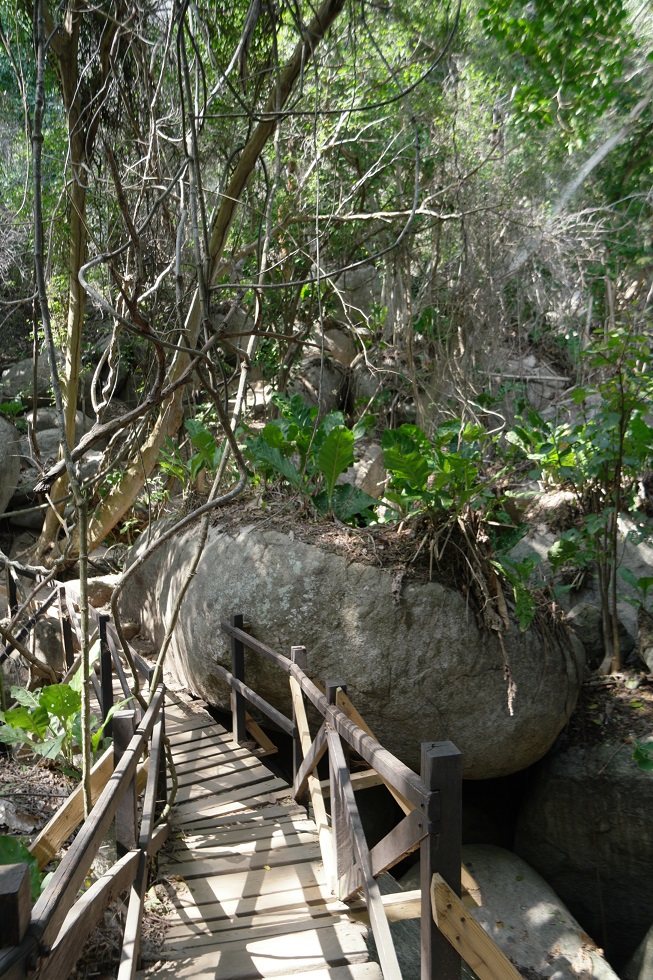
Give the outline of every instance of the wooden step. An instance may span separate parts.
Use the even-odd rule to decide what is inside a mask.
[[[189,954],[188,946],[180,951],[169,961],[148,972],[149,976],[165,978],[180,978],[191,977],[197,980],[255,980],[260,978],[285,976],[289,974],[365,962],[368,954],[364,938],[365,930],[354,924],[344,921],[319,926],[314,922],[311,928],[290,933],[248,939],[244,942],[202,947],[201,955]]]

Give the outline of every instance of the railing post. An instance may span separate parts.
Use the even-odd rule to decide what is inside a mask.
[[[118,857],[122,856],[128,851],[137,847],[138,841],[138,830],[136,780],[135,775],[121,800],[116,812],[115,825],[117,852]],[[133,736],[135,728],[135,710],[125,710],[115,713],[113,720],[114,769],[126,750]]]
[[[25,863],[16,863],[0,867],[0,948],[19,945],[23,939],[30,921],[31,909],[30,882],[29,866]]]
[[[101,614],[98,618],[98,624],[100,651],[100,670],[102,721],[105,722],[113,703],[113,662],[107,639],[107,624],[109,616]],[[113,724],[111,719],[106,725],[104,731],[104,737],[111,737],[113,729]]]
[[[157,784],[155,815],[158,818],[163,810],[167,801],[167,766],[165,744],[166,735],[165,720],[165,697],[161,709],[160,719],[161,721],[161,752],[160,750]],[[148,683],[151,692],[152,689],[152,683],[156,670],[155,666],[151,666],[148,676]]]
[[[303,761],[303,754],[299,732],[293,737],[293,780],[295,779]],[[301,670],[305,671],[307,667],[307,656],[306,647],[297,645],[291,647],[291,661],[298,666]],[[298,728],[297,717],[294,705],[293,706],[292,718],[296,728]]]
[[[343,793],[337,777],[337,771],[331,752],[329,752],[330,806],[333,839],[335,846],[335,874],[337,895],[340,899],[340,882],[344,875],[353,868],[354,860],[354,852],[345,814]],[[329,704],[336,705],[337,692],[340,687],[346,694],[346,683],[342,680],[337,679],[325,681],[326,696]],[[344,753],[346,761],[348,765],[347,753]]]
[[[246,725],[246,705],[244,697],[232,687],[231,694],[231,702],[233,737],[237,743],[242,744],[247,740]],[[233,677],[244,683],[245,679],[245,666],[244,645],[242,641],[232,636],[231,641],[232,662],[231,671]],[[242,614],[232,614],[231,623],[233,627],[242,630],[244,621]]]
[[[59,607],[59,614],[62,648],[64,652],[64,657],[67,670],[73,665],[74,657],[72,635],[72,628],[67,615],[67,605],[66,608],[66,613],[64,613],[64,604],[66,600],[65,586],[60,586],[58,591]]]
[[[460,955],[438,929],[433,917],[430,898],[430,887],[433,874],[438,872],[458,897],[461,892],[462,769],[462,754],[450,741],[421,743],[421,777],[430,794],[425,813],[428,825],[428,835],[420,845],[421,931],[421,980],[460,980],[461,966]]]

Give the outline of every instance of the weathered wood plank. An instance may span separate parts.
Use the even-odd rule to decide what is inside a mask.
[[[157,693],[132,740],[131,744],[97,801],[90,816],[80,831],[55,872],[49,886],[37,902],[33,910],[29,933],[43,942],[52,944],[66,915],[73,904],[77,893],[83,882],[98,846],[105,836],[122,796],[135,774],[142,748],[148,738],[163,701],[162,687]]]
[[[260,840],[283,841],[296,839],[298,835],[310,835],[316,839],[316,827],[313,821],[305,818],[299,818],[286,815],[278,818],[255,824],[241,824],[232,829],[228,826],[214,833],[207,831],[199,834],[191,830],[183,833],[183,845],[191,850],[197,849],[199,853],[214,847],[251,846]]]
[[[200,861],[235,854],[247,855],[258,851],[283,850],[289,847],[304,844],[317,844],[315,830],[304,831],[296,830],[290,825],[286,830],[275,835],[272,828],[264,834],[257,835],[252,839],[238,840],[234,835],[230,835],[231,839],[224,843],[219,835],[213,835],[211,841],[185,842],[177,847],[172,855],[172,859],[178,862],[187,861]]]
[[[208,875],[225,874],[240,870],[266,870],[280,866],[285,867],[290,863],[294,866],[303,863],[309,863],[319,859],[320,852],[318,843],[310,843],[288,846],[281,850],[274,849],[256,850],[244,853],[234,850],[228,855],[217,855],[200,859],[196,858],[186,861],[172,860],[167,863],[167,867],[171,873],[183,876],[187,881]]]
[[[238,828],[242,826],[250,826],[278,818],[291,817],[307,818],[305,809],[293,804],[273,804],[268,801],[259,805],[255,808],[244,805],[240,805],[239,809],[217,816],[209,818],[199,818],[195,821],[184,822],[182,826],[173,810],[171,817],[172,825],[185,835],[198,835],[206,831],[217,832],[223,828]]]
[[[95,882],[90,887],[75,904],[66,917],[56,943],[47,961],[46,973],[48,980],[68,980],[73,968],[81,953],[84,942],[102,916],[108,904],[129,887],[137,868],[139,859],[138,852],[132,851],[125,855],[105,874]]]
[[[342,793],[347,822],[351,831],[354,853],[362,879],[371,924],[383,973],[385,980],[402,980],[401,972],[378,884],[371,872],[368,847],[349,778],[349,773],[339,735],[329,727],[328,731],[329,753],[332,766],[337,772],[338,787]]]
[[[481,980],[520,980],[521,975],[505,955],[495,944],[479,924],[469,913],[458,897],[439,874],[435,874],[432,879],[431,888],[431,903],[433,919],[438,928]]]
[[[200,905],[222,903],[269,895],[278,895],[299,890],[319,888],[328,899],[332,895],[325,884],[324,871],[321,863],[312,862],[298,865],[294,867],[278,867],[267,870],[248,871],[238,870],[220,875],[211,875],[186,882],[187,893],[185,889],[177,898],[177,905]],[[170,874],[174,873],[171,867]]]
[[[235,943],[207,945],[200,956],[188,955],[188,949],[173,951],[170,963],[166,964],[157,972],[157,976],[194,977],[206,970],[212,970],[211,977],[215,980],[249,980],[255,977],[273,977],[289,971],[329,965],[337,966],[350,962],[364,962],[369,955],[360,926],[347,922],[321,925],[316,920],[310,928],[282,935],[266,936],[259,939],[253,937],[243,945]]]
[[[259,785],[276,778],[268,769],[262,767],[258,769],[254,769],[230,772],[219,778],[206,780],[193,783],[187,783],[179,788],[175,802],[176,806],[180,807],[189,802],[227,796],[243,787],[250,787],[252,796],[261,791]],[[289,789],[287,782],[276,779],[281,783]]]
[[[319,779],[314,774],[308,778],[308,785],[323,860],[328,880],[335,884],[335,857],[333,847],[333,842]],[[308,755],[312,745],[312,741],[303,696],[300,686],[293,676],[289,682],[294,714],[298,732],[298,736],[304,757]]]
[[[257,782],[255,786],[247,785],[233,789],[222,797],[208,797],[176,802],[176,823],[181,824],[192,822],[198,818],[220,816],[248,806],[264,805],[269,802],[277,802],[279,798],[289,792],[287,783],[283,780],[273,777]]]
[[[29,867],[27,863],[14,863],[0,867],[0,948],[16,945],[23,941],[30,919],[31,907]]]
[[[168,956],[172,950],[187,948],[192,937],[193,948],[219,943],[222,947],[229,943],[244,943],[245,939],[259,938],[276,935],[285,935],[318,925],[324,925],[324,920],[335,921],[333,914],[325,905],[310,907],[297,906],[284,911],[257,912],[250,916],[241,915],[221,920],[205,921],[195,921],[169,928],[166,934],[164,946],[164,955]],[[246,938],[242,930],[247,932]]]
[[[340,913],[348,912],[347,906],[324,895],[325,888],[306,886],[302,888],[269,895],[260,895],[247,899],[240,898],[220,903],[207,903],[199,905],[181,904],[166,917],[167,936],[181,935],[183,930],[205,926],[215,931],[236,926],[254,916],[262,916],[269,913],[275,914],[279,913],[296,914],[298,910],[321,908]]]
[[[81,783],[71,794],[41,831],[28,849],[36,857],[40,871],[53,859],[61,846],[80,823],[84,816],[83,787]],[[113,748],[109,747],[91,770],[91,791],[92,803],[95,804],[100,793],[104,788],[113,771]]]
[[[128,908],[125,923],[117,980],[133,980],[137,969],[140,964],[140,944],[142,925],[143,904],[147,880],[147,858],[145,852],[141,850],[135,878],[131,885]],[[154,765],[151,771],[156,772]]]

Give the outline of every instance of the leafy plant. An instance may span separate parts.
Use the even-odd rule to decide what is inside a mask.
[[[500,555],[491,562],[494,568],[502,574],[512,587],[515,606],[515,613],[521,630],[525,631],[531,625],[536,613],[536,602],[533,591],[529,588],[528,583],[534,570],[540,563],[541,559],[539,555],[532,554],[519,561],[507,555]]]
[[[0,712],[0,743],[26,745],[34,754],[73,766],[75,753],[81,745],[81,672],[77,671],[69,685],[64,683],[42,687],[36,692],[31,692],[22,687],[12,686],[11,697],[18,702],[16,707]],[[105,726],[115,712],[123,707],[128,701],[121,701],[113,705],[106,720],[100,724],[97,718],[91,717],[91,727],[95,729],[91,738],[93,752],[97,751],[101,742]]]
[[[318,408],[309,408],[299,394],[290,398],[277,394],[272,398],[281,410],[281,417],[268,423],[259,435],[249,440],[246,445],[245,454],[255,471],[266,479],[280,477],[313,503],[319,512],[328,516],[335,516],[344,522],[373,516],[371,510],[379,501],[348,483],[339,484],[338,479],[354,462],[354,446],[369,427],[371,417],[366,417],[350,430],[346,425],[343,413],[336,411],[329,413],[318,423]]]
[[[403,425],[395,430],[386,430],[382,436],[383,459],[390,478],[384,497],[404,517],[421,512],[451,511],[460,512],[468,504],[473,510],[496,502],[496,497],[488,482],[481,477],[483,458],[482,446],[486,435],[484,428],[475,424],[463,426],[459,419],[441,425],[430,440],[417,425]]]
[[[195,451],[187,460],[179,445],[170,438],[166,436],[165,445],[159,452],[159,467],[170,476],[179,480],[185,490],[196,481],[200,473],[205,469],[212,473],[216,471],[222,457],[222,447],[218,445],[213,435],[199,419],[187,419],[184,424],[189,436],[191,445]]]
[[[636,762],[639,768],[645,771],[653,772],[653,742],[647,742],[635,741],[635,748],[632,757]]]
[[[550,485],[565,486],[574,493],[580,516],[579,526],[567,529],[549,551],[549,559],[554,571],[566,563],[583,569],[596,562],[602,601],[604,639],[615,669],[620,669],[620,660],[617,621],[617,596],[616,575],[620,560],[618,526],[619,512],[635,509],[634,487],[640,474],[646,470],[653,455],[653,429],[644,418],[643,408],[653,393],[653,382],[650,375],[651,355],[648,340],[624,330],[614,330],[606,341],[593,345],[587,356],[588,366],[597,379],[592,385],[576,388],[572,394],[580,414],[578,422],[559,424],[546,420],[531,409],[506,436],[506,441],[536,465],[530,476]]]

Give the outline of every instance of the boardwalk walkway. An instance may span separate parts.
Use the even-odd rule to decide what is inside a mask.
[[[172,822],[172,845],[160,859],[160,875],[174,884],[174,912],[170,914],[161,961],[138,974],[140,978],[194,977],[198,980],[247,980],[251,978],[292,976],[296,980],[304,976],[313,980],[356,978],[371,980],[382,976],[379,966],[368,961],[364,927],[347,919],[343,905],[332,899],[326,880],[315,825],[293,799],[288,783],[274,775],[251,751],[234,743],[229,734],[202,710],[192,710],[170,694],[166,706],[166,725],[180,782]]]

